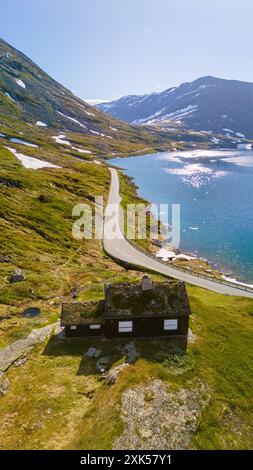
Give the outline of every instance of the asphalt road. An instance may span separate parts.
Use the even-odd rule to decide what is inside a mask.
[[[139,251],[130,244],[125,238],[120,227],[119,207],[121,201],[119,179],[117,170],[110,168],[111,174],[111,187],[107,206],[105,212],[104,224],[103,243],[105,251],[114,258],[134,265],[143,267],[180,280],[218,293],[234,296],[241,296],[253,298],[253,290],[250,292],[211,280],[199,277],[189,273],[180,271],[173,267],[165,265],[157,260],[150,257]]]

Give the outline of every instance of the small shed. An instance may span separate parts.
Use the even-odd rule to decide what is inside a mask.
[[[126,283],[104,284],[105,301],[90,302],[77,302],[62,305],[61,325],[65,327],[66,337],[81,337],[105,335],[110,338],[123,337],[136,337],[181,336],[187,337],[190,311],[190,307],[186,290],[184,283],[176,280],[171,280],[164,282],[153,282],[148,276],[144,276],[140,283]]]

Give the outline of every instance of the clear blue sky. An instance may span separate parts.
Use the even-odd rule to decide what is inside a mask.
[[[161,90],[206,75],[253,81],[253,0],[0,0],[1,16],[1,37],[25,53],[56,79],[85,99],[112,99],[127,94],[137,94]]]

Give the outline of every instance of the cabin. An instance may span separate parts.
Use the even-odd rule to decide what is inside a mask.
[[[105,300],[86,302],[74,302],[62,305],[61,324],[65,329],[65,334],[67,338],[97,336],[105,336],[109,338],[136,337],[151,337],[174,336],[187,337],[190,311],[190,307],[184,282],[172,279],[165,282],[153,282],[149,276],[144,276],[141,282],[135,283],[125,283],[105,284],[104,288]]]

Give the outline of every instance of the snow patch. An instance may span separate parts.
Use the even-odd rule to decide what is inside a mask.
[[[79,153],[86,154],[91,154],[91,151],[85,150],[75,147],[71,146],[71,150],[72,149],[79,152]]]
[[[218,144],[220,141],[220,139],[213,137],[209,140],[216,144]]]
[[[237,136],[243,138],[245,138],[245,135],[241,133],[237,132],[236,135]]]
[[[12,102],[16,103],[16,102],[8,92],[5,92],[5,94]]]
[[[26,89],[26,86],[24,82],[20,79],[16,79],[16,83],[21,87],[25,89]]]
[[[87,127],[76,119],[72,117],[68,116],[64,114],[59,111],[57,111],[58,114],[67,119],[73,122],[83,128],[87,128]]]
[[[36,126],[43,127],[48,127],[46,123],[39,121],[37,121],[36,124]]]
[[[23,166],[28,169],[32,169],[49,168],[61,168],[61,167],[54,165],[49,162],[40,160],[36,158],[24,155],[20,153],[19,153],[14,149],[7,147],[6,148],[19,160],[20,160]]]
[[[65,140],[66,136],[65,134],[61,134],[57,136],[52,136],[52,139],[56,141],[55,142],[62,145],[66,145],[71,146],[71,143],[67,140],[66,139]]]

